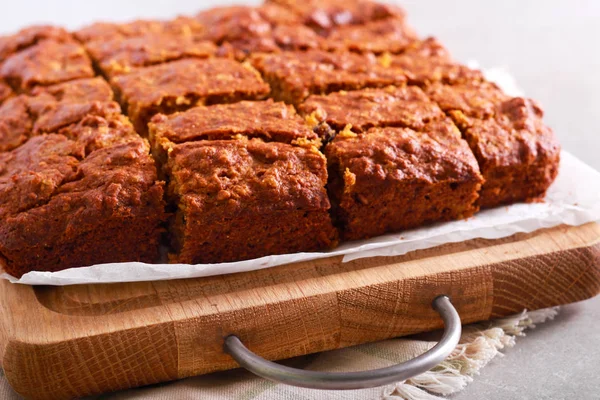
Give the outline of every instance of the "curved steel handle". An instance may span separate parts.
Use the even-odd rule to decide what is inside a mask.
[[[225,338],[224,350],[243,367],[257,375],[270,380],[294,386],[316,389],[335,390],[342,390],[361,389],[375,387],[402,381],[430,370],[444,360],[455,348],[459,341],[461,334],[461,323],[459,315],[447,296],[443,295],[436,298],[431,305],[439,313],[443,320],[445,328],[442,338],[433,348],[421,355],[404,363],[389,367],[369,371],[341,373],[309,371],[289,367],[274,363],[256,355],[245,347],[238,337],[232,335]]]

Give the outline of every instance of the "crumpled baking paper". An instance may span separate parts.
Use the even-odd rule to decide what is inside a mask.
[[[177,264],[148,264],[136,262],[103,264],[54,272],[30,272],[17,279],[5,273],[0,276],[12,282],[31,285],[58,285],[166,280],[200,277],[256,270],[291,263],[343,255],[344,262],[361,258],[380,256],[398,256],[415,250],[429,248],[448,243],[460,242],[477,238],[498,239],[522,232],[526,233],[563,224],[575,226],[600,220],[600,173],[563,150],[558,178],[548,191],[545,201],[541,203],[519,204],[484,211],[467,220],[448,222],[395,234],[390,234],[367,240],[345,243],[329,252],[301,253],[264,257],[259,259],[228,263],[195,265]],[[520,95],[520,91],[509,74],[499,68],[486,71],[486,75],[503,87],[506,92],[512,95]]]

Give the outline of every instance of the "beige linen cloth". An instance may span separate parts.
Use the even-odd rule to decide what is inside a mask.
[[[297,388],[266,381],[242,370],[224,372],[110,394],[98,396],[87,400],[195,400],[199,399],[216,400],[272,400],[276,399],[319,400],[332,399],[336,400],[359,399],[404,400],[436,400],[464,389],[487,363],[497,356],[503,348],[515,346],[515,337],[523,336],[525,330],[556,316],[558,307],[531,312],[527,312],[489,322],[464,326],[460,343],[448,358],[438,366],[427,372],[409,380],[378,388],[350,391],[323,391]],[[380,368],[405,361],[428,350],[436,343],[423,338],[412,338],[394,339],[287,360],[286,365],[312,370],[346,372]],[[0,377],[0,399],[7,400],[22,399],[12,391],[2,373]]]

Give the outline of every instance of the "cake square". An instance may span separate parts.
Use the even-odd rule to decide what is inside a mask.
[[[226,52],[232,52],[237,59],[244,59],[250,51],[258,52],[270,52],[277,51],[278,47],[273,38],[272,33],[272,28],[270,22],[263,17],[257,8],[246,6],[230,6],[226,7],[219,7],[200,12],[196,17],[206,28],[206,38],[229,50]]]
[[[311,29],[301,24],[301,19],[294,13],[275,4],[266,4],[259,7],[239,6],[218,7],[201,12],[196,17],[206,28],[206,38],[221,46],[220,55],[231,55],[240,60],[245,59],[249,53],[266,52],[276,52],[280,49],[297,50],[302,50],[310,48],[318,48],[321,44],[321,38]]]
[[[379,54],[387,52],[394,53],[398,53],[402,51],[413,42],[417,40],[417,36],[413,29],[407,24],[403,18],[387,18],[368,22],[364,24],[356,25],[345,25],[332,29],[328,35],[326,42],[328,48],[336,50],[348,50],[362,53],[369,52]]]
[[[336,91],[360,89],[370,87],[384,87],[390,85],[402,85],[407,81],[403,71],[395,68],[380,65],[375,57],[371,55],[361,55],[347,52],[333,53],[317,50],[312,50],[304,52],[284,52],[280,53],[255,55],[249,59],[260,72],[271,87],[271,95],[274,99],[297,105],[312,94],[324,94]]]
[[[478,209],[476,203],[480,187],[483,182],[477,163],[466,142],[461,139],[459,130],[448,119],[429,123],[420,132],[409,128],[372,128],[362,135],[347,131],[338,135],[325,149],[330,176],[328,189],[336,222],[341,228],[343,238],[347,240],[362,239],[413,228],[435,222],[466,218],[473,215]]]
[[[191,35],[147,34],[142,36],[126,37],[117,37],[107,40],[98,40],[90,42],[85,47],[95,63],[105,76],[112,77],[122,74],[126,74],[138,68],[186,58],[207,58],[215,55],[218,49],[212,42],[197,39]]]
[[[22,29],[12,35],[0,36],[0,63],[6,59],[11,55],[27,48],[35,45],[39,42],[45,40],[51,40],[62,43],[72,41],[71,35],[64,29],[59,27],[47,25],[34,25]]]
[[[276,141],[284,143],[290,143],[298,141],[315,141],[319,139],[316,133],[311,130],[302,117],[298,115],[293,107],[281,102],[274,102],[270,99],[265,101],[243,101],[238,103],[196,107],[183,112],[172,114],[168,116],[160,114],[154,117],[149,125],[149,137],[155,157],[160,161],[166,162],[167,152],[176,144],[192,141],[233,139],[240,135],[250,138],[256,137],[268,141]]]
[[[40,135],[32,138],[21,146],[9,152],[0,153],[0,263],[6,272],[17,277],[31,270],[52,271],[101,263],[137,261],[154,262],[158,257],[159,239],[162,231],[161,224],[165,219],[162,182],[157,181],[155,162],[148,154],[148,144],[129,128],[130,134],[124,136],[121,129],[111,132],[116,125],[109,122],[103,124],[96,120],[83,122],[68,133]],[[97,132],[103,137],[92,138],[93,132]]]
[[[427,95],[419,88],[414,86],[404,86],[398,87],[391,86],[381,89],[364,89],[349,92],[345,91],[337,92],[326,95],[311,95],[299,107],[299,112],[305,116],[311,125],[318,127],[317,131],[342,131],[349,125],[348,129],[360,133],[364,132],[373,127],[407,127],[417,130],[424,129],[429,122],[445,119],[446,116],[437,104],[431,101]]]
[[[115,23],[97,22],[80,29],[73,33],[77,40],[86,44],[95,41],[106,41],[114,39],[122,39],[150,35],[172,35],[182,37],[186,36],[198,39],[202,37],[205,33],[205,28],[199,21],[190,17],[180,16],[170,20],[137,20],[125,23]]]
[[[404,70],[408,79],[409,84],[424,86],[431,83],[440,82],[447,84],[458,84],[466,82],[472,82],[481,81],[484,79],[481,72],[457,63],[453,61],[448,51],[434,38],[429,38],[422,41],[415,41],[410,44],[399,54],[385,53],[379,57],[381,64],[389,67],[400,68]]]
[[[21,92],[29,92],[36,86],[46,86],[76,79],[94,77],[94,72],[90,60],[82,46],[74,42],[60,42],[49,39],[40,42],[8,57],[0,67],[0,78],[7,82],[12,87]]]
[[[95,77],[97,78],[79,79],[44,87],[37,87],[32,90],[32,95],[35,96],[51,98],[57,102],[89,102],[93,101],[108,102],[113,100],[114,96],[113,92],[109,84],[103,78]]]
[[[337,231],[332,225],[329,213],[330,204],[325,188],[327,181],[326,159],[315,147],[309,146],[305,148],[282,143],[266,143],[259,139],[200,141],[175,145],[170,152],[166,167],[170,178],[169,193],[176,200],[178,207],[171,224],[172,246],[173,250],[172,261],[183,263],[215,263],[251,259],[269,255],[324,250],[337,245]]]
[[[481,193],[480,204],[483,209],[521,201],[534,201],[542,197],[557,175],[560,158],[560,147],[552,130],[543,123],[543,110],[535,101],[519,97],[511,98],[494,85],[484,83],[453,86],[433,85],[428,89],[428,93],[452,118],[462,131],[478,161],[485,180]]]
[[[138,69],[129,74],[115,77],[110,81],[124,109],[132,120],[137,131],[143,134],[147,134],[147,125],[153,115],[160,113],[165,114],[186,110],[198,105],[221,103],[231,103],[243,100],[264,98],[270,91],[269,87],[249,64],[241,64],[231,59],[212,58],[204,60],[194,59],[186,59]]]
[[[0,106],[0,151],[9,151],[26,142],[30,137],[44,133],[51,133],[80,121],[88,115],[106,116],[119,115],[121,110],[119,105],[112,100],[113,94],[108,84],[100,78],[93,78],[71,81],[47,87],[36,87],[33,91],[32,96],[20,95],[9,99]]]
[[[325,35],[336,27],[347,25],[359,25],[382,19],[391,18],[404,18],[405,14],[404,10],[400,7],[388,4],[383,4],[367,0],[268,0],[267,3],[278,4],[290,10],[300,16],[303,22],[321,34]]]

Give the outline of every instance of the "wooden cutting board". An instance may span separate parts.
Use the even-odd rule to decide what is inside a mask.
[[[587,299],[600,293],[600,225],[589,224],[581,227],[560,227],[501,240],[477,240],[415,252],[400,257],[363,259],[343,264],[340,257],[295,264],[252,272],[198,279],[141,283],[89,285],[62,287],[30,287],[0,282],[0,354],[6,377],[17,392],[31,399],[63,399],[133,387],[237,367],[235,362],[222,351],[223,338],[230,334],[237,334],[250,349],[269,359],[280,359],[441,328],[441,321],[429,304],[439,294],[450,295],[465,324],[520,312],[526,308],[532,310]]]

